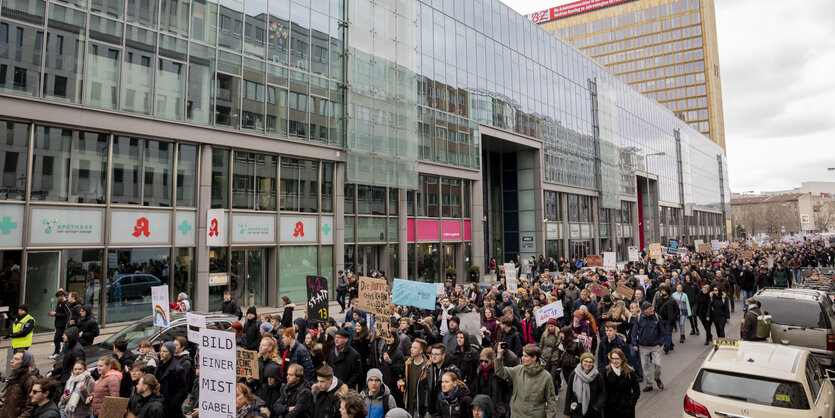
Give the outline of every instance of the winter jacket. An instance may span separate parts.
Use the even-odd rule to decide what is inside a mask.
[[[275,404],[281,395],[282,377],[281,369],[279,364],[271,360],[263,361],[263,359],[259,357],[259,363],[265,364],[260,369],[260,379],[257,388],[253,393],[259,398],[263,400],[265,404],[270,408]],[[276,380],[274,385],[270,385],[268,381],[268,377],[272,377]]]
[[[98,380],[94,388],[92,403],[92,411],[93,415],[99,415],[105,397],[120,397],[120,388],[122,377],[122,373],[116,370],[109,370]]]
[[[492,367],[487,370],[483,370],[479,369],[474,385],[471,392],[474,395],[485,395],[491,398],[492,404],[492,410],[490,416],[497,417],[504,417],[506,414],[510,392],[510,386],[507,380],[495,376],[495,362]]]
[[[730,317],[729,307],[724,298],[718,297],[713,297],[710,299],[708,315],[710,321],[716,323],[723,322]]]
[[[165,409],[165,417],[172,418],[182,418],[182,412],[181,407],[187,395],[185,373],[179,362],[172,358],[168,363],[160,363],[155,373],[155,375],[160,385],[160,390],[159,392],[162,396]]]
[[[695,313],[699,318],[704,319],[709,316],[710,294],[708,293],[706,294],[700,291],[696,298],[696,306]]]
[[[513,418],[530,418],[553,417],[557,415],[557,402],[553,380],[549,372],[540,365],[532,366],[519,365],[505,368],[503,358],[495,358],[495,372],[498,377],[511,381],[513,385],[513,391],[511,396],[510,405]]]
[[[507,343],[507,349],[513,352],[517,357],[521,357],[522,353],[522,345],[520,336],[515,328],[511,327],[509,331],[505,332],[503,330],[501,337],[501,342]]]
[[[607,395],[605,384],[601,374],[598,374],[589,384],[590,394],[589,405],[585,414],[582,413],[582,407],[573,388],[574,379],[576,379],[576,370],[573,370],[566,381],[566,397],[564,409],[564,414],[573,418],[576,417],[591,418],[602,417]],[[577,407],[573,412],[571,409],[571,404],[577,402]]]
[[[34,409],[30,418],[60,418],[60,414],[59,410],[57,406],[54,402],[50,400],[49,402],[41,406],[34,406]]]
[[[395,388],[395,392],[391,393],[398,405],[403,405],[402,393],[398,390],[397,381],[405,377],[405,359],[397,344],[387,348],[386,352],[388,353],[391,362],[385,362],[380,354],[380,359],[376,366],[383,375],[383,383],[390,388]],[[382,349],[386,349],[385,344]]]
[[[273,404],[272,409],[273,414],[271,418],[303,418],[308,416],[311,410],[312,404],[312,395],[310,390],[304,382],[300,382],[294,386],[286,385],[282,388],[280,398]],[[292,411],[288,408],[294,407]]]
[[[692,316],[692,312],[691,307],[689,296],[684,292],[674,292],[671,297],[674,302],[678,304],[679,311],[681,316]]]
[[[67,415],[67,418],[88,418],[92,413],[92,407],[91,403],[86,403],[86,399],[92,395],[96,384],[95,380],[88,373],[86,378],[83,380],[84,386],[84,390],[79,389],[78,392],[80,397],[77,403],[74,411],[65,411]],[[58,405],[60,410],[66,410],[66,407],[70,399],[61,397]],[[77,382],[71,385],[68,380],[67,385],[62,390],[69,390],[71,394],[81,382]],[[63,388],[57,388],[57,390]]]
[[[34,407],[28,401],[28,396],[32,388],[38,377],[35,371],[29,371],[28,368],[20,368],[13,371],[9,379],[6,384],[4,403],[0,412],[0,418],[11,418],[26,417],[30,416]]]
[[[471,408],[472,398],[467,388],[459,385],[454,391],[452,397],[440,392],[437,399],[438,405],[437,411],[434,415],[435,418],[457,418],[472,417],[472,412]]]
[[[222,306],[221,312],[224,314],[236,315],[239,321],[243,316],[242,312],[238,304],[234,300],[230,299],[229,301],[223,301]]]
[[[479,359],[479,352],[469,344],[468,335],[463,349],[459,345],[451,355],[452,358],[450,363],[458,368],[461,373],[459,377],[462,380],[471,388],[476,375],[480,360]]]
[[[546,366],[554,364],[558,364],[560,353],[559,347],[560,341],[560,333],[558,329],[554,334],[546,332],[543,333],[540,339],[539,346],[542,351],[541,358],[544,362]]]
[[[184,350],[180,356],[175,356],[174,359],[178,361],[182,367],[184,371],[186,379],[186,387],[191,388],[196,376],[195,371],[195,364],[193,359],[192,359],[188,350]]]
[[[562,345],[562,350],[559,361],[561,369],[568,370],[573,369],[579,363],[579,359],[585,350],[582,343],[575,339],[567,343],[563,342]]]
[[[284,306],[281,323],[282,328],[288,328],[292,327],[293,323],[293,314],[295,310],[295,304],[291,303]]]
[[[607,337],[603,337],[600,342],[597,356],[598,370],[601,374],[605,371],[605,367],[608,363],[608,354],[615,349],[621,349],[624,353],[628,353],[629,348],[628,348],[626,343],[621,336],[616,334],[614,339],[611,342]]]
[[[634,371],[627,373],[622,370],[619,377],[614,371],[604,371],[602,375],[606,390],[606,397],[604,409],[604,416],[631,418],[635,418],[635,407],[640,396],[641,392],[637,375]]]
[[[791,287],[791,276],[789,271],[785,269],[776,269],[776,267],[773,271],[773,282],[775,287]]]
[[[67,302],[57,302],[54,318],[54,327],[61,330],[66,329],[67,325],[72,313]]]
[[[340,354],[337,355],[336,350],[329,350],[327,363],[333,370],[334,376],[338,378],[350,388],[356,389],[362,378],[362,361],[358,352],[347,344]]]
[[[337,418],[341,417],[340,408],[340,401],[339,396],[342,396],[348,392],[349,387],[340,380],[334,376],[333,383],[328,391],[320,391],[317,387],[312,390],[313,404],[313,418]]]
[[[58,380],[59,387],[64,387],[72,372],[72,369],[76,361],[80,360],[84,361],[86,356],[82,346],[79,341],[79,329],[73,326],[64,331],[67,338],[65,345],[65,350],[60,365],[52,370],[52,377]]]
[[[300,364],[304,369],[306,382],[310,385],[316,382],[315,372],[310,355],[306,347],[302,344],[297,342],[285,352],[285,361],[283,369],[286,371],[289,365],[294,364]]]
[[[247,350],[257,351],[260,344],[261,337],[260,328],[261,322],[257,315],[251,320],[247,319],[246,323],[245,323],[241,337],[240,346]]]
[[[428,412],[434,415],[437,411],[437,403],[433,402],[441,391],[441,381],[443,373],[452,372],[461,378],[461,371],[451,362],[451,356],[447,354],[443,364],[439,367],[433,363],[431,361],[426,368],[427,378],[426,389],[427,393],[426,398],[429,403],[428,406]]]
[[[97,321],[91,316],[89,316],[92,309],[89,305],[84,308],[89,315],[81,320],[78,326],[81,333],[79,340],[83,347],[87,347],[93,344],[94,339],[99,335],[99,327]]]
[[[740,286],[741,290],[749,291],[753,291],[755,289],[756,283],[754,272],[749,269],[747,269],[742,272],[742,274],[740,282]]]
[[[366,408],[368,411],[367,418],[384,418],[386,414],[389,410],[397,407],[394,397],[392,396],[389,387],[383,383],[379,392],[374,395],[369,395],[367,387],[360,393],[365,403]]]
[[[423,363],[421,365],[421,374],[418,378],[418,387],[414,388],[415,394],[415,401],[418,406],[409,405],[408,400],[408,386],[404,387],[404,406],[407,411],[412,411],[413,409],[418,412],[420,416],[424,416],[426,413],[427,407],[429,403],[426,398],[428,379],[429,381],[428,368],[429,360],[424,357]],[[406,359],[404,366],[404,382],[408,385],[410,380],[409,377],[409,366],[413,363],[413,359],[411,357]]]
[[[660,322],[661,320],[656,313],[651,316],[641,313],[633,326],[632,337],[631,335],[633,345],[644,346],[657,346],[661,344],[662,340],[662,334],[660,326]]]
[[[159,393],[154,393],[146,397],[139,394],[134,395],[129,401],[128,410],[138,418],[154,418],[164,416],[165,412],[165,408],[163,404],[163,396]]]
[[[748,309],[744,316],[743,333],[743,341],[766,341],[766,338],[758,338],[756,334],[758,322],[758,317],[765,313],[760,309]]]

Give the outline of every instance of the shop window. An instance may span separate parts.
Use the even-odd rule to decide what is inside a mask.
[[[93,291],[101,290],[101,299],[106,302],[106,319],[108,323],[131,321],[145,317],[152,307],[151,294],[151,287],[168,284],[170,269],[170,248],[127,248],[125,249],[109,249],[108,257],[107,282],[99,289],[93,289]]]
[[[179,292],[184,292],[189,296],[192,301],[192,309],[194,309],[193,302],[195,294],[194,248],[177,248],[175,251],[175,260],[173,274],[173,290],[172,294],[176,296]]]
[[[28,137],[29,125],[24,123],[0,121],[0,136],[3,145],[0,149],[0,200],[23,200],[25,195],[28,153]]]
[[[307,297],[305,285],[305,277],[308,275],[317,275],[319,262],[318,255],[318,247],[314,246],[282,246],[279,250],[279,267],[278,271],[279,279],[279,294],[288,297],[293,301],[298,302],[306,300]]]
[[[461,180],[457,179],[453,179],[443,178],[441,187],[442,201],[442,216],[444,217],[461,218],[461,196],[462,192],[461,187]]]
[[[193,145],[188,145],[180,144],[178,152],[177,169],[177,206],[195,206],[196,183],[197,161],[197,147]]]
[[[321,197],[322,212],[330,213],[333,212],[334,175],[334,164],[326,162],[327,163],[323,163]]]

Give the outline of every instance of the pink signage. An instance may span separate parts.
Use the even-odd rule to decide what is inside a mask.
[[[470,241],[471,239],[471,221],[469,220],[464,220],[463,223],[464,229],[463,236],[463,240],[466,241]]]
[[[453,240],[461,240],[462,235],[461,232],[461,221],[443,221],[441,224],[441,230],[442,240],[446,241]]]
[[[407,242],[415,242],[415,219],[407,219]]]
[[[416,239],[419,241],[439,241],[438,221],[421,220],[417,220],[417,224]]]

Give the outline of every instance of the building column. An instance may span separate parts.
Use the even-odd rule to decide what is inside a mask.
[[[599,213],[600,197],[596,198],[592,198],[590,207],[591,215],[594,221],[592,226],[593,230],[595,254],[599,254],[602,255],[603,251],[600,236],[600,231],[599,224],[600,226]]]
[[[334,168],[334,220],[333,224],[334,232],[334,273],[344,269],[345,236],[344,221],[344,207],[345,203],[344,194],[345,172],[345,163],[336,162]],[[334,290],[336,283],[334,281]]]
[[[200,162],[197,177],[198,182],[197,221],[196,237],[197,241],[195,266],[196,270],[194,304],[195,311],[209,312],[209,249],[207,243],[207,212],[211,207],[211,179],[212,157],[212,146],[204,144],[200,148]]]
[[[563,255],[570,263],[571,259],[571,255],[569,246],[570,238],[569,219],[568,206],[567,193],[559,193],[559,203],[562,216],[561,226],[562,230],[563,250]]]
[[[482,278],[486,277],[487,266],[484,254],[484,247],[486,243],[484,241],[484,201],[482,180],[474,180],[471,185],[471,224],[471,265],[478,266]],[[465,273],[469,276],[469,271]]]
[[[400,188],[398,194],[399,198],[398,203],[398,256],[397,258],[398,262],[399,278],[408,279],[408,239],[407,220],[408,200],[407,193],[410,191]]]

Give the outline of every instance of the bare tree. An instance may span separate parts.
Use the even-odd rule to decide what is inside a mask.
[[[813,214],[816,228],[822,232],[828,232],[835,222],[835,212],[829,203],[821,202],[813,205]]]

